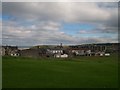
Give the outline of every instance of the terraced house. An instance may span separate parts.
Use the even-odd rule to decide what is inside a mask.
[[[2,56],[6,55],[13,56],[19,56],[19,50],[17,46],[3,46],[1,47],[2,49],[1,50]]]

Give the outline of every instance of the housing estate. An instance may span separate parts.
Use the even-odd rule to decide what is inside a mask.
[[[0,49],[0,55],[5,56],[3,55],[14,56],[30,57],[48,57],[63,58],[71,57],[80,56],[108,56],[112,53],[120,51],[119,50],[118,43],[116,44],[117,43],[113,44],[115,43],[109,44],[91,44],[79,45],[65,46],[67,47],[62,46],[62,42],[60,45],[51,47],[49,45],[44,48],[39,46],[34,47],[36,48],[31,48],[27,49],[19,50],[17,46],[1,46]]]

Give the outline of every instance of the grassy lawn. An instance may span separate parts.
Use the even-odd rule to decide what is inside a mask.
[[[81,57],[64,59],[48,58],[50,59],[44,58],[36,59],[31,58],[17,57],[3,57],[2,62],[2,76],[3,74],[2,82],[3,88],[114,88],[118,87],[118,68],[117,56],[115,55],[113,55],[109,57]]]

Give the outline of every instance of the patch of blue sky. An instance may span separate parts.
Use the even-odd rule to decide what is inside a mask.
[[[1,18],[2,16],[2,20],[6,21],[11,19],[12,17],[9,15],[2,15]]]
[[[32,25],[32,22],[27,22],[29,21],[22,20],[14,16],[14,17],[10,15],[2,15],[2,20],[5,21],[13,21],[17,23],[17,25],[24,26],[28,26]]]
[[[62,23],[62,26],[61,31],[62,31],[70,35],[74,35],[73,36],[77,34],[80,30],[84,30],[89,31],[87,30],[92,30],[96,27],[94,26],[89,24],[85,24],[75,23]]]
[[[0,13],[0,20],[2,20],[2,15]]]

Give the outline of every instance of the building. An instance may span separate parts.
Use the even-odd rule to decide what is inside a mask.
[[[20,55],[19,50],[14,50],[13,52],[12,50],[10,56],[19,56]]]
[[[38,50],[32,49],[23,49],[25,50],[20,50],[20,56],[25,57],[38,57],[39,55],[39,54]]]
[[[63,50],[57,49],[47,49],[47,51],[53,54],[55,54],[59,53],[63,54]]]
[[[26,57],[46,57],[47,56],[46,51],[47,50],[42,48],[36,49],[31,49],[33,48],[29,49],[20,50],[19,54],[21,55],[19,56]]]
[[[1,46],[0,47],[0,56],[4,56],[5,54],[5,48]]]
[[[6,55],[11,56],[19,56],[19,51],[17,46],[2,46],[2,56]]]
[[[54,57],[57,58],[67,58],[68,56],[68,54],[55,54]]]

